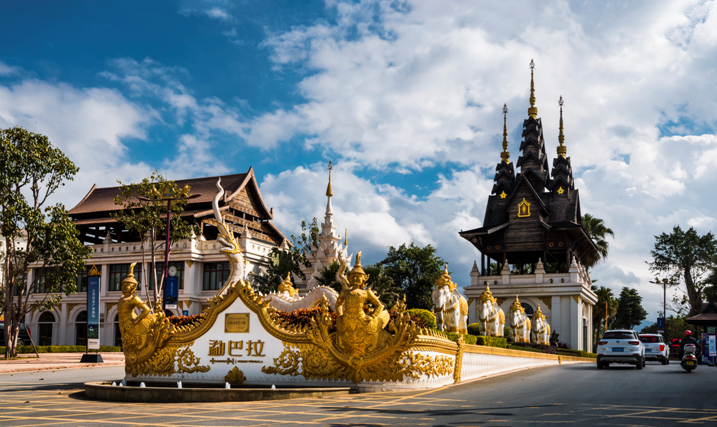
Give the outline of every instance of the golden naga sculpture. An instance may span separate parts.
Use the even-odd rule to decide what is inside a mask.
[[[446,264],[443,273],[435,283],[432,298],[438,326],[439,330],[446,332],[454,332],[462,334],[467,333],[468,304],[465,298],[458,292],[456,283],[452,282],[451,277],[448,272]]]
[[[291,279],[291,274],[292,273],[288,272],[285,280],[279,285],[278,290],[278,294],[282,295],[286,292],[290,298],[298,295],[298,290],[294,288]]]
[[[523,343],[530,343],[531,322],[521,304],[517,295],[513,304],[511,305],[509,314],[512,339],[514,342]]]
[[[359,355],[369,353],[377,347],[379,343],[380,333],[390,320],[388,312],[375,294],[369,289],[365,289],[369,277],[362,268],[361,261],[361,251],[357,256],[356,263],[347,276],[343,274],[348,267],[343,261],[336,277],[343,287],[336,302],[337,319],[336,323],[337,331],[337,347],[342,351]],[[365,313],[364,306],[369,302],[373,307],[373,312]]]
[[[151,358],[156,350],[162,348],[167,341],[175,332],[173,327],[162,312],[152,313],[151,309],[135,294],[138,283],[134,277],[133,270],[136,263],[131,263],[129,275],[122,281],[122,291],[123,295],[120,299],[117,306],[123,349],[126,359],[125,366],[128,373],[134,372],[136,367]],[[135,309],[140,311],[139,315],[135,314]]]
[[[486,289],[481,295],[476,305],[476,312],[479,322],[480,331],[483,336],[495,336],[500,337],[504,336],[505,314],[503,310],[499,306],[496,298],[493,297],[488,285],[486,283]]]

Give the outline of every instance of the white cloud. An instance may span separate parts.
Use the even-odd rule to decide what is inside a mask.
[[[462,286],[468,285],[468,273],[476,256],[470,243],[459,237],[458,231],[480,225],[485,203],[485,197],[466,198],[455,190],[468,183],[473,186],[469,193],[486,194],[493,184],[474,171],[466,171],[455,174],[452,178],[440,177],[439,188],[424,199],[419,199],[398,188],[388,185],[375,183],[357,176],[350,165],[338,163],[332,175],[334,220],[341,235],[347,227],[350,252],[363,251],[367,263],[378,262],[384,258],[389,246],[398,246],[412,241],[422,246],[430,244],[437,248],[438,254],[450,263],[450,268],[454,273],[454,280]],[[327,173],[323,164],[314,164],[310,168],[298,167],[278,174],[265,176],[261,184],[262,194],[268,205],[275,208],[275,223],[281,229],[289,233],[298,232],[298,223],[316,216],[319,223],[323,222],[326,203],[325,191],[327,183]]]
[[[8,65],[1,61],[0,62],[0,76],[4,76],[16,74],[20,72],[20,69],[17,67],[13,67]]]

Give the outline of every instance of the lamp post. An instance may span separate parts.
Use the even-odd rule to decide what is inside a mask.
[[[201,194],[185,195],[189,191],[182,191],[175,193],[166,191],[163,197],[154,198],[152,199],[144,197],[137,197],[141,200],[146,201],[167,201],[167,220],[166,233],[165,252],[163,280],[162,287],[163,287],[162,294],[162,312],[165,312],[166,302],[166,287],[164,284],[168,275],[169,249],[170,242],[171,212],[171,203],[174,201],[194,199],[201,196]],[[173,197],[174,194],[179,194],[179,197]],[[184,188],[188,190],[188,186]],[[154,274],[154,272],[150,272],[150,274]]]
[[[668,280],[667,278],[662,279],[662,282],[657,276],[654,282],[650,280],[650,283],[659,285],[663,287],[663,307],[664,329],[664,333],[667,334],[666,315],[666,290],[667,286],[673,286],[678,284],[680,282],[676,282],[672,279]]]

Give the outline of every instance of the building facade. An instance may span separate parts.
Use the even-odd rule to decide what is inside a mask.
[[[195,199],[191,199],[181,216],[186,221],[197,226],[200,235],[175,243],[170,247],[169,264],[176,267],[179,280],[179,298],[178,309],[169,311],[176,315],[196,315],[208,306],[207,299],[215,295],[229,276],[230,266],[223,254],[218,251],[219,244],[211,202],[219,192],[216,185],[219,177],[226,193],[219,201],[221,216],[237,237],[247,264],[245,271],[259,273],[259,266],[267,264],[270,251],[275,247],[288,248],[290,243],[272,223],[273,213],[264,203],[252,168],[247,173],[176,181],[180,189],[189,184],[192,193],[202,195]],[[120,191],[119,187],[101,188],[93,187],[85,198],[69,212],[81,234],[80,238],[84,243],[93,247],[94,251],[86,270],[77,277],[78,293],[63,297],[61,304],[50,311],[43,312],[35,311],[27,316],[26,322],[31,328],[35,343],[39,345],[86,345],[87,295],[87,282],[90,268],[94,265],[100,273],[101,345],[121,345],[116,304],[121,296],[121,281],[128,274],[131,263],[138,263],[133,272],[140,283],[138,290],[144,300],[153,300],[154,281],[148,273],[150,267],[148,254],[143,264],[142,252],[149,253],[149,244],[127,230],[109,215],[121,208],[113,203]],[[28,283],[36,279],[40,290],[47,287],[43,278],[44,268],[29,268]],[[156,276],[158,281],[164,270],[164,246],[162,242],[159,251]],[[45,295],[37,292],[30,300],[40,299]]]
[[[520,148],[521,154],[515,166],[509,159],[506,118],[507,110],[504,106],[503,151],[495,172],[494,185],[488,199],[483,227],[459,232],[460,236],[471,242],[481,255],[480,267],[475,262],[471,275],[471,286],[465,288],[465,294],[469,301],[469,314],[471,323],[476,319],[475,302],[488,286],[501,307],[506,313],[517,295],[530,317],[540,307],[552,329],[559,334],[560,341],[568,344],[573,349],[592,350],[592,310],[598,298],[591,289],[591,282],[587,267],[598,249],[582,227],[579,193],[574,184],[571,163],[564,140],[561,96],[560,101],[560,121],[557,154],[549,171],[541,118],[537,116],[532,67],[531,61],[531,93],[528,117],[524,122]]]

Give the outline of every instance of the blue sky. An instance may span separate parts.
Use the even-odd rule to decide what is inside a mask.
[[[253,1],[201,0],[156,2],[17,2],[0,5],[5,24],[0,29],[0,127],[19,125],[47,135],[81,167],[81,173],[56,196],[68,206],[74,206],[94,183],[104,186],[139,180],[156,168],[175,179],[243,172],[253,165],[267,203],[275,208],[275,222],[287,235],[297,231],[301,220],[324,214],[327,161],[334,161],[334,206],[339,229],[349,228],[350,251],[363,250],[368,263],[381,260],[388,246],[404,243],[433,244],[449,263],[456,282],[464,287],[477,252],[457,235],[458,230],[480,227],[500,147],[503,103],[507,103],[511,160],[517,160],[522,121],[527,116],[530,60],[535,58],[537,108],[543,121],[548,155],[556,155],[559,95],[564,97],[566,141],[584,211],[604,219],[616,234],[609,259],[594,270],[593,277],[618,292],[622,286],[638,287],[652,316],[661,294],[645,283],[652,277],[645,265],[654,236],[678,224],[705,233],[717,224],[711,169],[717,160],[717,58],[717,2],[709,1],[498,2],[365,1]]]

